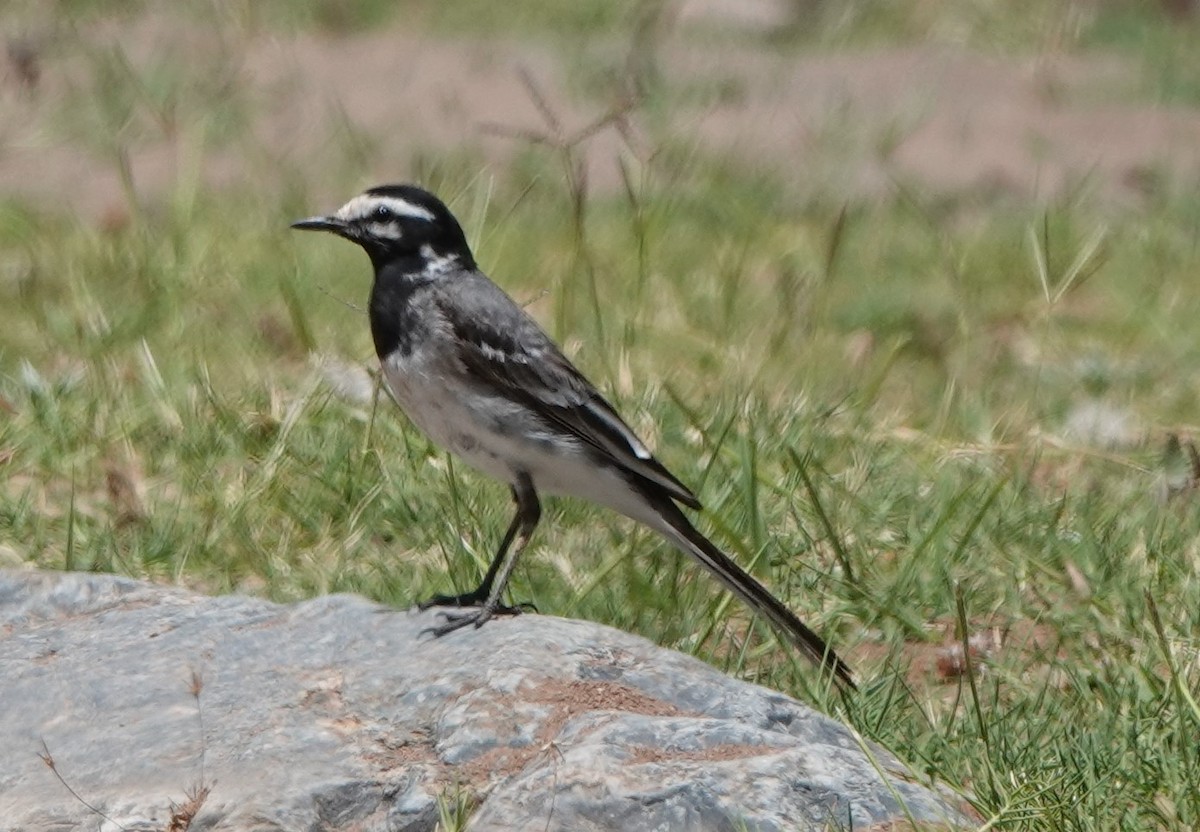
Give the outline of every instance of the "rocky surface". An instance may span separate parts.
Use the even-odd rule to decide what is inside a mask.
[[[249,597],[210,597],[106,575],[0,571],[0,830],[433,830],[446,807],[471,805],[469,828],[480,830],[761,830],[951,828],[973,826],[962,803],[924,788],[890,753],[861,743],[846,727],[778,693],[726,677],[701,662],[600,625],[530,614],[435,640],[422,633],[435,613],[394,612],[344,594],[284,606]]]

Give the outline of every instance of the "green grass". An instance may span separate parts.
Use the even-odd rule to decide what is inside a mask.
[[[630,630],[825,707],[909,760],[920,775],[968,792],[992,829],[1179,830],[1200,826],[1200,715],[1194,697],[1200,682],[1200,515],[1195,488],[1163,499],[1168,434],[1197,432],[1200,201],[1184,189],[1154,195],[1136,209],[1115,209],[1084,191],[1042,207],[903,191],[870,205],[789,194],[768,176],[687,148],[666,148],[625,193],[589,197],[578,221],[557,160],[533,149],[508,171],[484,170],[469,157],[421,155],[414,168],[453,204],[488,271],[538,317],[707,505],[700,524],[816,626],[860,671],[862,694],[840,699],[699,571],[650,534],[589,506],[554,500],[512,585],[512,599]],[[289,232],[288,221],[324,209],[299,171],[271,167],[271,180],[214,192],[189,179],[168,199],[99,226],[19,200],[0,203],[0,562],[121,573],[223,592],[250,591],[283,601],[348,590],[397,605],[475,583],[510,515],[507,493],[432,448],[385,399],[345,398],[311,354],[370,369],[373,359],[363,309],[370,267],[349,244]],[[129,123],[156,130],[155,111],[188,126],[218,90],[190,87],[169,73],[99,114],[81,147],[119,148]],[[995,632],[1008,634],[974,677],[945,678],[933,667],[946,641]],[[1125,443],[1111,448],[1065,430],[1080,406],[1100,401],[1136,426]],[[244,142],[234,101],[219,119],[221,141]],[[338,165],[372,154],[347,134]],[[669,118],[670,99],[655,100],[655,118]],[[106,57],[96,72],[124,71]],[[571,38],[572,22],[548,28]]]

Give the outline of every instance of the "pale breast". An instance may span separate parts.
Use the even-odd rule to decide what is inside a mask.
[[[412,422],[434,442],[451,450],[457,451],[454,440],[455,423],[462,420],[459,408],[447,389],[444,372],[425,350],[418,349],[406,356],[394,354],[382,362],[384,378],[394,398]]]
[[[394,397],[413,423],[435,443],[455,454],[472,467],[501,481],[512,483],[520,472],[529,475],[540,492],[577,495],[611,506],[612,484],[597,481],[598,471],[578,439],[546,423],[524,405],[481,387],[472,387],[458,368],[445,366],[437,357],[419,348],[406,356],[393,355],[383,362],[384,377]],[[625,512],[625,505],[612,507]]]

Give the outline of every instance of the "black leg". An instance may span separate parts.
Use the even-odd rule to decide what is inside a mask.
[[[489,595],[497,573],[514,538],[521,524],[520,499],[515,488],[513,490],[514,501],[517,505],[517,510],[480,585],[474,590],[456,595],[440,594],[418,604],[418,609],[423,610],[437,606],[468,607],[477,607],[482,605]]]
[[[437,596],[419,605],[422,610],[434,606],[474,607],[475,609],[452,613],[441,613],[447,622],[431,630],[436,637],[468,625],[480,626],[496,614],[518,614],[521,608],[502,605],[500,600],[517,560],[527,544],[540,519],[541,509],[539,500],[528,475],[522,473],[512,487],[516,513],[480,585],[470,592],[455,596]],[[516,549],[511,548],[515,539],[517,543]]]

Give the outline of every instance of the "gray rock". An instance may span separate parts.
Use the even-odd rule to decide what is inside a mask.
[[[701,662],[597,624],[534,615],[506,618],[435,641],[421,631],[434,623],[434,613],[393,612],[345,594],[285,606],[236,595],[216,598],[105,575],[0,570],[0,830],[56,830],[433,830],[444,806],[462,798],[474,802],[471,830],[765,830],[901,828],[906,820],[939,828],[971,827],[970,809],[921,785],[891,754],[870,745],[873,761],[846,727],[778,693],[726,677]],[[211,789],[202,801],[186,801],[202,783]],[[49,751],[53,770],[39,756]]]

